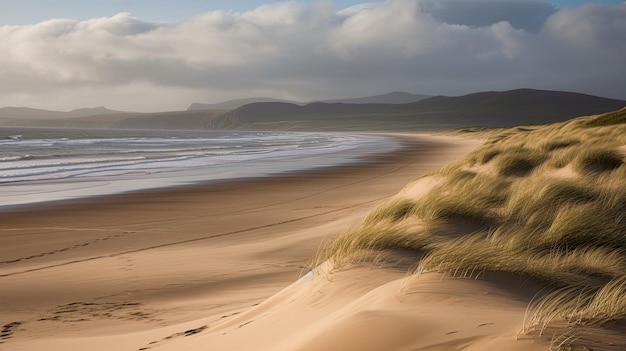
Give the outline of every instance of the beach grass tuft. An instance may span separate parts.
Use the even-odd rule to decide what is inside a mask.
[[[364,221],[365,224],[374,224],[387,221],[392,222],[397,222],[409,216],[414,212],[416,205],[413,201],[405,199],[401,199],[399,200],[394,200],[377,208],[368,214]]]
[[[527,148],[520,148],[514,147],[501,152],[495,160],[498,173],[505,176],[526,176],[536,167],[540,165],[545,160],[545,156],[539,151]]]
[[[567,148],[580,143],[580,140],[573,138],[561,138],[559,139],[546,141],[539,146],[539,149],[543,151],[554,151],[554,150]]]
[[[602,115],[591,120],[587,122],[587,126],[591,127],[595,127],[608,126],[626,123],[626,108],[620,110]]]
[[[575,165],[576,169],[582,172],[602,172],[611,171],[616,169],[624,164],[623,157],[620,153],[612,149],[587,149],[578,154],[575,160]]]

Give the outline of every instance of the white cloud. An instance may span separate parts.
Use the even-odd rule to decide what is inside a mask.
[[[404,57],[412,57],[427,50],[436,44],[433,40],[431,30],[436,29],[436,22],[428,15],[423,14],[417,10],[417,2],[409,0],[390,1],[374,6],[362,8],[345,17],[341,24],[331,29],[330,43],[338,56],[348,60],[368,59],[374,58],[378,59]]]
[[[620,5],[611,6],[595,4],[588,4],[578,7],[566,7],[561,10],[550,18],[546,23],[545,30],[555,38],[565,42],[568,44],[585,49],[596,47],[601,48],[624,50],[626,47],[626,2]]]
[[[578,91],[626,99],[626,71],[622,68],[626,58],[626,5],[589,5],[556,9],[541,0],[390,0],[363,4],[335,12],[330,1],[319,1],[308,4],[295,1],[265,5],[246,13],[208,12],[175,24],[147,23],[126,13],[83,21],[55,19],[34,25],[0,27],[0,102],[4,105],[27,105],[46,108],[67,109],[91,105],[106,105],[111,108],[143,110],[183,109],[193,101],[208,102],[232,98],[261,95],[305,100],[310,99],[365,95],[401,89],[419,93],[452,95],[484,90],[496,90],[527,87]]]

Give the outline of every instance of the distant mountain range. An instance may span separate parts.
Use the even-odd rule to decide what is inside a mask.
[[[283,103],[257,103],[246,105],[223,114],[210,120],[208,127],[212,129],[243,129],[354,130],[434,130],[471,126],[498,127],[531,124],[541,124],[557,122],[584,115],[597,114],[620,109],[626,105],[626,101],[599,97],[576,93],[526,89],[519,89],[503,92],[481,92],[458,97],[437,96],[406,104],[366,104],[314,103],[303,106]]]
[[[402,104],[416,102],[431,97],[427,95],[420,95],[397,91],[390,93],[359,98],[354,98],[330,100],[324,100],[308,102],[301,102],[268,98],[251,98],[232,100],[214,104],[192,103],[188,109],[188,111],[197,110],[232,110],[251,103],[268,102],[276,102],[289,103],[299,105],[306,105],[313,102],[332,103],[363,104]]]
[[[421,95],[404,92],[395,91],[387,94],[365,97],[361,98],[343,99],[331,100],[315,101],[313,102],[332,103],[359,104],[404,104],[416,102],[431,97],[430,95]]]
[[[44,109],[37,109],[25,107],[5,107],[0,109],[0,118],[5,119],[31,119],[48,120],[53,119],[76,118],[100,115],[104,115],[125,113],[126,112],[110,110],[104,107],[86,108],[82,108],[67,112],[43,110]]]
[[[303,105],[275,100],[249,103],[232,109],[225,108],[229,102],[223,103],[222,108],[168,112],[150,113],[131,113],[107,110],[103,108],[91,109],[82,109],[64,113],[51,111],[9,108],[0,109],[0,125],[103,128],[174,129],[194,129],[287,130],[346,131],[398,131],[437,130],[464,127],[498,127],[520,125],[553,123],[580,116],[598,114],[620,109],[626,106],[626,101],[568,92],[522,89],[501,92],[484,92],[455,97],[438,96],[425,98],[407,93],[393,93],[360,99],[348,99],[341,102],[316,102]],[[359,103],[354,101],[379,101],[383,99],[399,101],[403,98],[419,98],[415,103]]]
[[[197,103],[193,103],[188,107],[187,111],[212,110],[230,110],[235,109],[248,104],[255,103],[261,103],[276,102],[296,104],[304,104],[297,102],[293,101],[276,99],[270,98],[263,98],[250,98],[231,100],[213,104]]]

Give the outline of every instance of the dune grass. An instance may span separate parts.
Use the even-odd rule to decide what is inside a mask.
[[[313,261],[313,266],[317,266],[327,260],[333,260],[333,267],[340,267],[347,263],[356,263],[361,262],[372,256],[371,251],[398,250],[411,250],[416,252],[420,252],[441,239],[427,226],[414,223],[393,223],[393,221],[384,220],[376,224],[366,223],[347,229],[342,235],[320,253]]]
[[[446,221],[463,220],[486,226],[490,226],[497,216],[493,209],[505,201],[510,183],[494,177],[473,174],[465,171],[460,171],[455,174],[448,176],[448,180],[444,184],[433,189],[419,201],[415,203],[412,214],[427,223],[433,223],[437,221]]]
[[[539,149],[543,151],[553,151],[559,149],[563,149],[580,143],[580,140],[573,138],[558,138],[560,139],[546,141],[539,146]]]
[[[415,211],[416,203],[407,199],[400,199],[398,200],[394,200],[377,208],[368,214],[364,221],[364,225],[374,225],[381,222],[395,222],[407,218]]]
[[[539,151],[527,148],[517,147],[507,148],[500,153],[495,160],[495,165],[499,175],[508,176],[516,175],[519,176],[524,176],[531,172],[536,167],[545,161],[545,156]]]
[[[574,161],[576,169],[582,172],[603,172],[615,170],[624,163],[622,155],[617,151],[613,149],[599,148],[595,149],[582,150],[580,154],[579,153]]]
[[[608,126],[626,123],[626,108],[620,110],[602,115],[587,122],[587,126],[591,127],[595,127]]]
[[[626,320],[626,109],[603,115],[576,119],[563,123],[525,129],[480,130],[472,133],[486,138],[485,143],[464,158],[428,176],[443,180],[420,198],[398,198],[371,212],[360,225],[347,231],[319,255],[320,260],[330,259],[336,262],[351,260],[364,250],[386,250],[407,249],[421,252],[424,256],[416,264],[416,273],[435,271],[462,277],[479,277],[485,272],[493,271],[506,272],[530,278],[545,285],[550,293],[534,301],[526,317],[522,331],[543,330],[548,326],[557,326],[553,333],[554,349],[566,349],[579,340],[571,333],[572,327],[602,326],[612,321]]]
[[[594,200],[597,195],[585,184],[580,182],[542,177],[533,177],[518,181],[514,185],[511,194],[503,210],[503,214],[508,222],[512,221],[534,229],[546,229],[550,226],[556,215],[555,209],[569,204],[570,205],[587,203]]]

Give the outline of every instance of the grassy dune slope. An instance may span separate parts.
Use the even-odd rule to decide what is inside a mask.
[[[626,109],[614,112],[540,127],[502,129],[476,132],[470,135],[486,139],[485,143],[466,157],[438,171],[418,179],[388,203],[370,213],[360,225],[347,231],[321,254],[320,260],[330,259],[336,264],[359,261],[372,257],[372,251],[409,250],[422,252],[425,256],[415,263],[414,273],[442,272],[461,277],[479,278],[487,272],[505,272],[527,277],[545,285],[545,294],[537,297],[526,316],[520,334],[551,338],[553,349],[617,350],[626,345],[610,344],[608,335],[617,335],[617,341],[626,338]],[[416,192],[416,188],[430,190]]]

